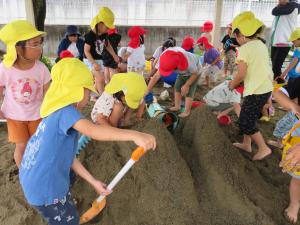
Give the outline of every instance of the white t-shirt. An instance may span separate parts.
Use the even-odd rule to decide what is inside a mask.
[[[71,52],[73,54],[75,58],[78,57],[79,57],[79,53],[78,49],[76,45],[76,42],[72,42],[69,46],[67,50]]]
[[[121,47],[118,51],[118,56],[123,58],[126,53],[127,49],[127,47]]]
[[[127,63],[127,68],[128,68],[134,71],[144,69],[145,67],[145,55],[144,53],[145,49],[144,45],[141,45],[137,48],[135,48],[127,47],[127,52],[131,53],[129,57],[128,58]]]
[[[91,113],[91,117],[93,121],[94,122],[96,123],[98,115],[102,113],[105,117],[109,117],[113,109],[114,105],[117,100],[112,96],[114,95],[104,92],[102,94],[97,100],[95,104]]]
[[[197,73],[197,75],[200,75],[202,68],[201,64],[200,63],[200,57],[192,53],[185,51],[183,48],[179,47],[171,47],[167,49],[160,55],[162,55],[167,51],[174,51],[181,52],[186,56],[188,63],[188,67],[185,71],[175,70],[179,75],[186,76],[191,76],[191,74]],[[159,69],[160,61],[159,59],[157,63],[155,66],[156,69]]]
[[[155,51],[153,55],[153,58],[157,59],[158,58],[159,58],[163,51],[163,46],[159,46]]]
[[[230,90],[228,86],[229,82],[229,81],[226,80],[208,92],[203,98],[204,101],[210,106],[217,106],[222,103],[240,103],[241,101],[241,94],[239,93],[235,90]]]

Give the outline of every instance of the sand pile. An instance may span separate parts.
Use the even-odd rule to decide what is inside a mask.
[[[182,122],[173,136],[163,127],[153,120],[147,121],[138,125],[135,129],[154,134],[157,138],[158,146],[157,151],[146,154],[130,171],[126,176],[116,187],[112,195],[107,198],[107,206],[97,218],[88,224],[117,225],[241,225],[280,225],[285,224],[282,212],[288,201],[288,187],[289,177],[282,174],[278,167],[279,159],[279,154],[274,154],[263,162],[251,162],[251,156],[243,153],[233,148],[229,139],[223,129],[219,127],[215,117],[203,106],[195,110],[189,118]],[[2,129],[1,133],[0,172],[0,225],[42,225],[41,219],[25,202],[21,192],[15,167],[12,162],[12,146],[7,144],[4,140],[5,133]],[[134,147],[133,143],[119,143],[97,142],[93,141],[85,148],[80,156],[81,160],[93,175],[108,183],[127,161]],[[79,212],[83,212],[97,196],[93,189],[86,183],[79,178],[75,184],[72,192],[78,203]]]

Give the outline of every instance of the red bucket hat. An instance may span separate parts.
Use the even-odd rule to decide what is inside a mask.
[[[128,31],[128,36],[130,39],[130,43],[129,41],[128,46],[132,48],[136,48],[140,46],[140,36],[146,34],[148,31],[139,26],[135,26],[131,27]]]
[[[202,32],[211,32],[213,29],[213,23],[210,21],[205,21],[203,25],[200,30]]]
[[[210,49],[213,48],[213,44],[212,46],[208,41],[207,37],[203,36],[199,38],[198,37],[197,44],[203,44],[204,45],[206,49]]]
[[[187,59],[182,52],[172,51],[173,50],[168,50],[162,54],[160,58],[160,62],[159,71],[161,76],[168,76],[172,74],[172,73],[175,69],[182,70],[186,70],[188,67],[188,63]]]
[[[73,58],[74,56],[69,50],[65,50],[61,52],[59,56],[61,59],[64,58]]]
[[[187,51],[193,48],[194,46],[194,41],[193,37],[189,36],[188,36],[184,38],[182,44],[182,46],[181,47]]]

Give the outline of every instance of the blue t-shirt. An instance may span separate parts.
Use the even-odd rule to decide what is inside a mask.
[[[20,181],[23,191],[28,202],[32,205],[37,206],[54,204],[63,199],[67,194],[69,190],[69,184],[70,180],[69,176],[71,167],[76,153],[78,138],[78,131],[72,128],[75,123],[82,118],[81,114],[76,110],[75,106],[69,105],[53,113],[41,121],[35,133],[30,139],[25,150],[19,173]]]
[[[298,58],[298,63],[289,71],[287,76],[289,77],[287,78],[296,78],[300,76],[300,73],[297,73],[296,71],[296,67],[300,61],[300,52],[298,48],[296,48],[293,55],[293,59],[296,58]]]

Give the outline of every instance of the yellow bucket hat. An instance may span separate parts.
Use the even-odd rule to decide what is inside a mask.
[[[35,28],[32,24],[25,20],[16,20],[12,22],[5,25],[0,31],[0,40],[7,46],[6,49],[6,54],[4,55],[3,64],[8,68],[12,66],[17,58],[16,47],[15,47],[17,42],[22,41],[28,40],[35,37],[46,34],[45,32],[39,31]]]
[[[85,64],[76,58],[64,58],[54,65],[51,71],[52,82],[44,98],[41,108],[40,113],[42,118],[49,116],[52,113],[66,106],[79,102],[83,99],[84,95],[84,88],[86,88],[96,93],[97,93],[94,87],[93,77],[90,71]]]
[[[127,104],[130,108],[134,109],[138,108],[143,97],[146,92],[147,88],[147,86],[144,79],[140,74],[133,72],[129,72],[127,73],[122,73],[114,74],[111,80],[107,85],[105,88],[105,92],[109,93],[110,94],[114,94],[120,91],[123,91],[125,96],[125,100]]]
[[[254,17],[256,16],[250,11],[245,11],[247,12],[244,12],[235,17],[232,23],[232,30],[234,33],[234,30],[238,28],[241,33],[245,36],[251,36],[261,27],[265,25],[258,19]]]
[[[101,7],[97,15],[92,19],[91,26],[90,24],[91,29],[94,29],[97,24],[101,22],[102,22],[110,29],[111,29],[115,28],[114,23],[114,15],[112,11],[107,7]]]
[[[294,41],[300,38],[300,28],[297,28],[297,29],[293,31],[289,39],[290,42]]]

